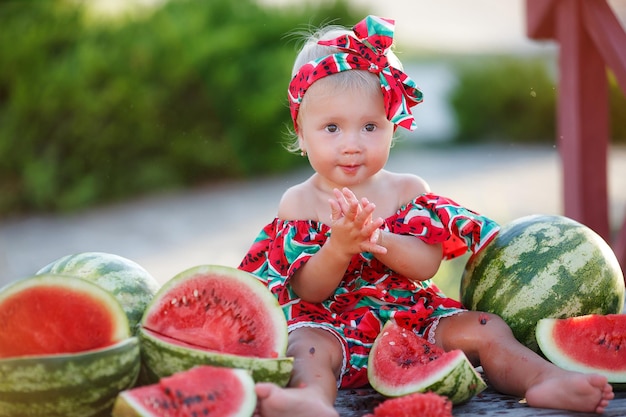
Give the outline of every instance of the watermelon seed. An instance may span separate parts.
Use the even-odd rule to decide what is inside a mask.
[[[197,289],[194,289],[193,294],[195,298],[199,298],[199,293]]]
[[[178,299],[174,298],[171,300],[171,304],[173,305],[176,305],[177,304],[177,300]]]

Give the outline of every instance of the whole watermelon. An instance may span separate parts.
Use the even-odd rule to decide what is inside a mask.
[[[625,290],[623,273],[615,255],[607,243],[596,233],[586,226],[567,217],[556,215],[530,215],[515,220],[503,227],[496,238],[481,251],[471,257],[466,265],[461,282],[461,301],[468,309],[490,312],[500,315],[508,324],[519,341],[534,351],[539,351],[534,331],[538,321],[545,318],[564,318],[589,314],[612,314],[621,312],[624,305]]]

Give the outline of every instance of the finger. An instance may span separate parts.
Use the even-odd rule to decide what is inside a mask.
[[[352,197],[348,197],[347,196],[346,201],[347,206],[343,213],[351,220],[355,220],[361,211],[361,207],[359,203],[359,202],[353,194]]]
[[[383,255],[387,253],[387,248],[377,244],[369,242],[366,242],[362,245],[361,250],[365,252],[369,252],[373,254],[379,254]]]
[[[346,200],[351,201],[357,201],[356,195],[347,187],[345,187],[342,189],[342,193],[346,199]]]
[[[355,204],[360,205],[360,203],[356,196],[349,188],[345,187],[342,190],[345,199],[351,204]]]
[[[349,212],[350,207],[348,202],[343,192],[337,189],[334,189],[333,192],[335,196],[337,203],[338,203],[342,213],[344,215]]]
[[[358,222],[362,225],[365,226],[371,223],[372,215],[376,208],[375,204],[371,203],[368,203],[368,204],[361,206],[360,205],[361,209],[359,213],[358,214],[358,218],[354,220]]]
[[[369,239],[371,243],[377,244],[378,241],[380,236],[381,231],[378,228],[370,235],[370,239]]]
[[[385,221],[381,218],[377,218],[364,227],[364,231],[369,237],[370,242],[377,243],[381,232],[382,234],[381,228]]]
[[[328,200],[330,207],[331,214],[330,215],[330,221],[331,225],[333,223],[342,217],[342,211],[341,207],[337,201],[337,200],[332,199],[332,198]]]

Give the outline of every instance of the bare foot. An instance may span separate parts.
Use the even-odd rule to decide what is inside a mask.
[[[318,391],[312,388],[282,388],[274,384],[268,383],[258,383],[255,388],[258,399],[258,404],[254,417],[339,417],[339,415],[332,405],[325,404],[325,401]]]
[[[528,405],[536,407],[568,410],[572,411],[602,413],[614,397],[612,387],[607,381],[606,377],[595,374],[585,374],[572,372],[560,373],[547,378],[532,386],[526,393],[526,398]]]

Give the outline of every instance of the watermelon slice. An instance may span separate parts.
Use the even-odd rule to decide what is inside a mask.
[[[363,417],[453,417],[452,410],[452,404],[447,398],[431,392],[426,393],[415,393],[400,397],[386,400],[374,408],[373,414],[367,414]]]
[[[598,373],[607,377],[610,383],[626,383],[626,314],[614,314],[602,315],[592,314],[562,319],[543,319],[538,322],[536,333],[538,344],[543,354],[552,362],[562,368],[573,371]]]
[[[485,389],[486,384],[461,350],[455,350],[448,352],[410,331],[389,320],[383,328],[381,333],[374,342],[368,361],[368,376],[370,383],[375,390],[388,397],[397,397],[419,392],[433,392],[447,397],[452,403],[457,404],[468,400]]]
[[[176,417],[199,416],[228,417],[250,417],[255,410],[257,397],[254,388],[254,381],[247,371],[239,369],[231,369],[220,367],[200,366],[162,379],[157,384],[149,385],[121,392],[117,398],[112,413],[112,417]]]
[[[125,313],[118,301],[108,292],[96,284],[79,278],[49,274],[45,274],[16,281],[0,290],[0,358],[7,358],[34,355],[76,353],[101,348],[112,345],[130,337],[129,323]]]
[[[287,322],[277,300],[253,274],[230,267],[213,265],[202,265],[184,271],[170,280],[159,290],[146,310],[142,319],[139,335],[142,342],[142,356],[153,380],[202,364],[253,370],[255,379],[275,382],[282,385],[288,381],[293,364],[292,358],[285,358],[287,345]]]

